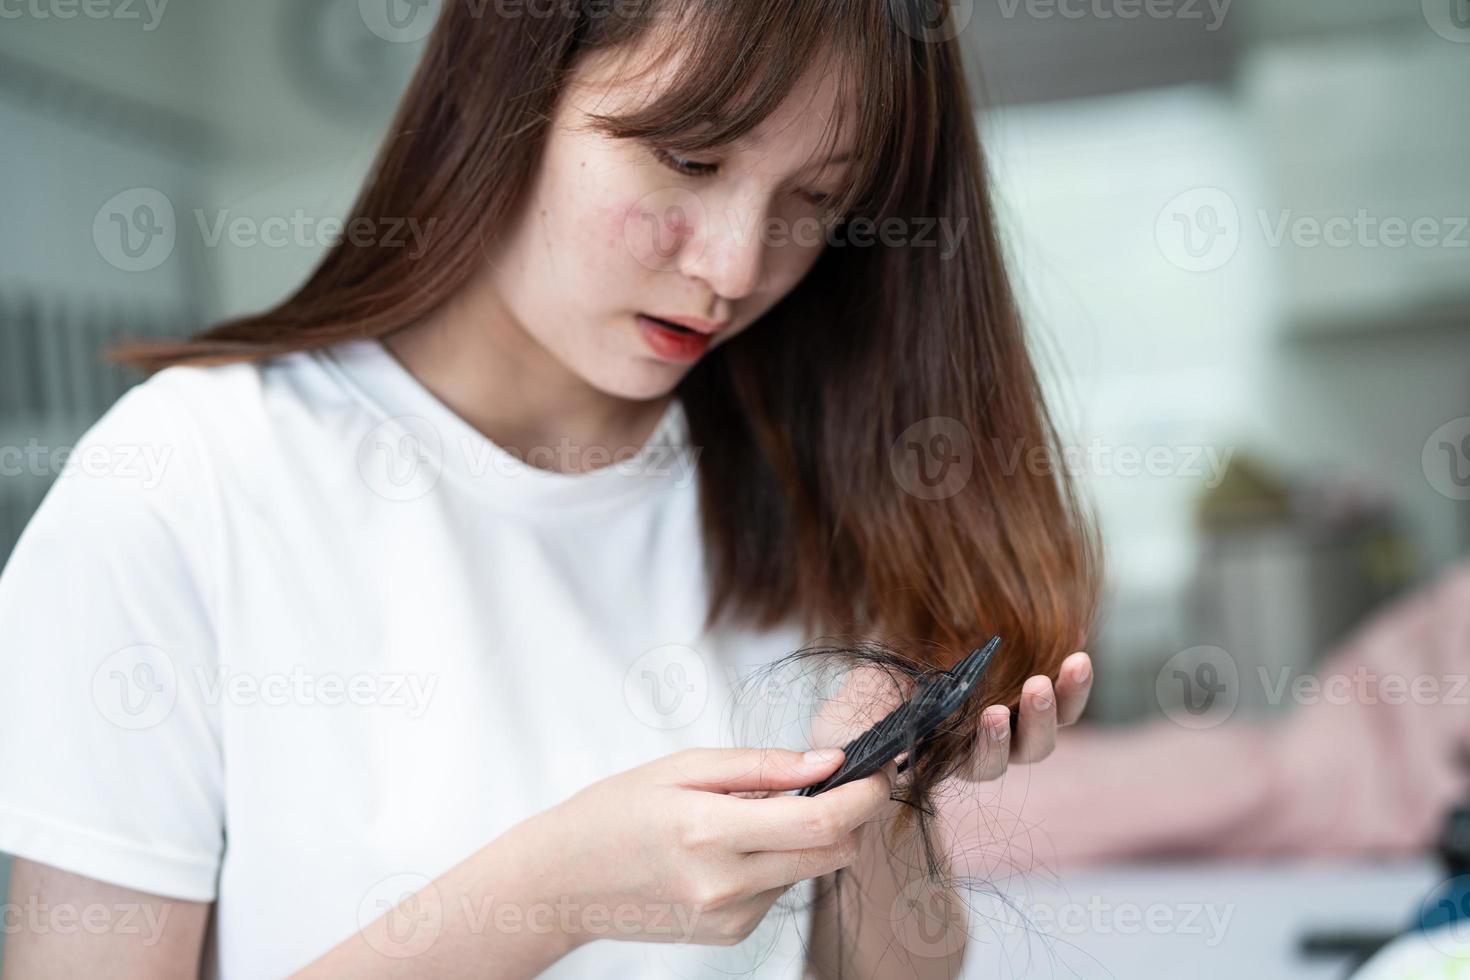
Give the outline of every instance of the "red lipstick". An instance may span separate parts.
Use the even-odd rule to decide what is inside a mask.
[[[682,363],[691,363],[698,360],[710,348],[712,331],[702,331],[689,326],[659,317],[638,314],[635,318],[641,334],[649,348],[662,359]],[[694,322],[717,327],[707,321]]]

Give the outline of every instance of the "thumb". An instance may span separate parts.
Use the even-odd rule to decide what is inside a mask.
[[[805,753],[782,749],[698,749],[677,753],[670,757],[673,779],[687,788],[724,793],[743,791],[798,789],[816,783],[836,770],[844,757],[841,749],[815,749]]]

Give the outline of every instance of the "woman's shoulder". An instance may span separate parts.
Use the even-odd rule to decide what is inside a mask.
[[[331,401],[345,399],[314,352],[298,351],[257,361],[207,365],[171,365],[134,384],[82,433],[71,449],[72,470],[83,475],[102,473],[113,492],[131,488],[168,496],[215,492],[251,474],[273,471],[273,459],[292,438],[292,429],[315,424]]]
[[[292,400],[308,405],[340,398],[342,393],[322,364],[323,352],[304,350],[285,353],[258,360],[206,365],[179,364],[166,367],[139,383],[128,393],[139,392],[137,398],[173,408],[198,426],[213,426],[229,429],[265,421],[273,405]]]
[[[172,430],[178,436],[192,435],[211,448],[245,453],[254,450],[266,451],[274,443],[291,434],[288,430],[353,407],[356,403],[329,365],[330,351],[299,350],[256,360],[206,365],[179,364],[163,368],[131,388],[114,407],[115,412],[132,415],[134,423]]]

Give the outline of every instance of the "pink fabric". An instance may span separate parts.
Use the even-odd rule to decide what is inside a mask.
[[[1232,721],[1210,730],[1192,731],[1163,720],[1132,728],[1108,730],[1079,726],[1061,731],[1056,752],[1040,765],[1013,767],[991,792],[944,803],[942,810],[971,873],[996,873],[1002,863],[1009,870],[1170,854],[1202,856],[1300,856],[1389,855],[1425,849],[1436,837],[1445,808],[1470,797],[1470,681],[1470,562],[1461,562],[1425,589],[1390,603],[1333,652],[1316,673],[1324,682],[1337,675],[1335,693],[1367,692],[1298,706],[1283,720],[1267,724]],[[1378,690],[1386,674],[1438,687],[1431,704],[1426,687]]]

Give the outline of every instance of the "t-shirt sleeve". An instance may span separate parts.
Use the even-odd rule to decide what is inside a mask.
[[[217,499],[194,424],[162,372],[129,390],[70,447],[31,446],[32,465],[58,474],[0,573],[0,851],[139,891],[194,901],[213,901],[224,842],[223,767],[217,699],[208,697],[218,658],[213,625],[215,605],[211,510]]]

